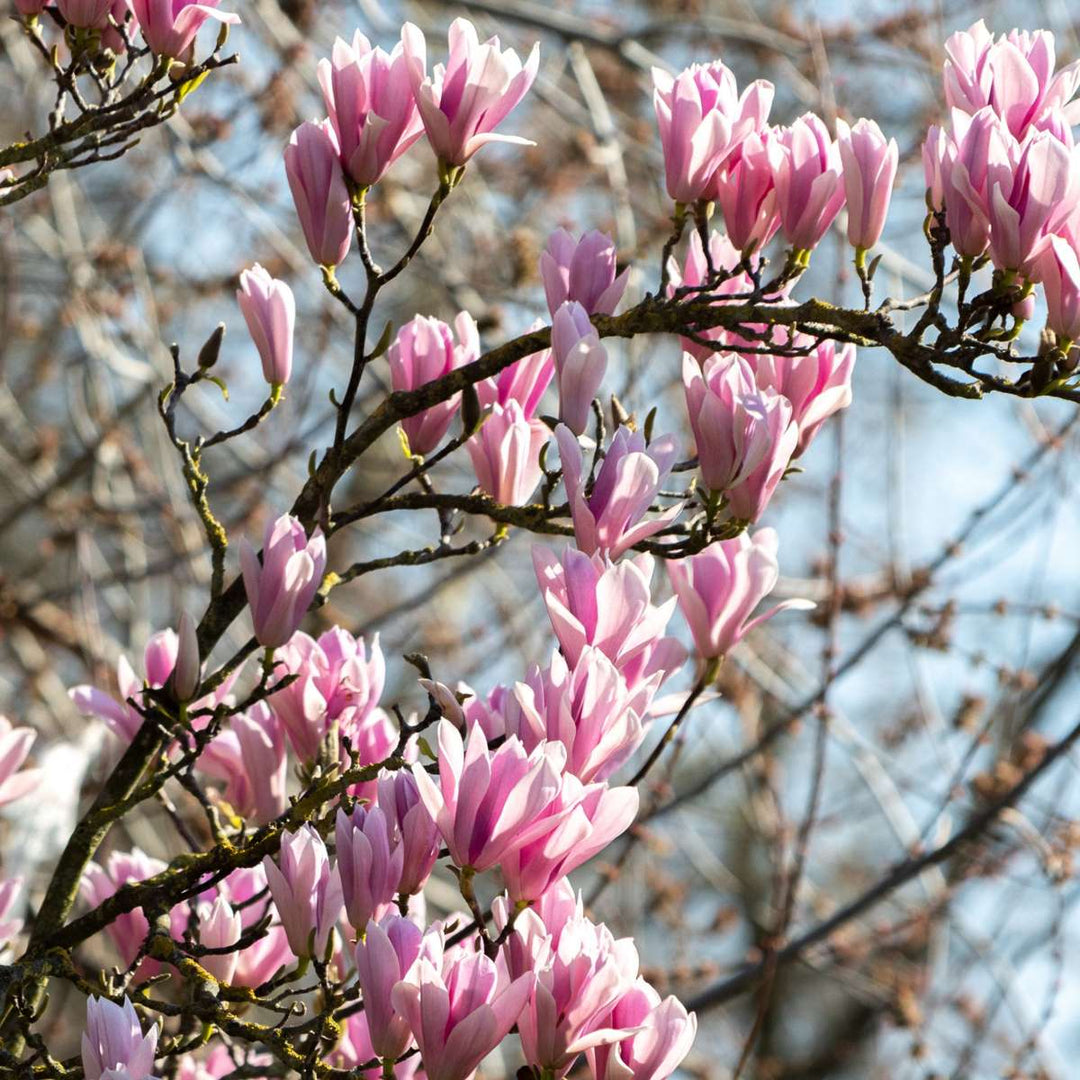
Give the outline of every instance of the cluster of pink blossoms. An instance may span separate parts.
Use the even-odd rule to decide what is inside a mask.
[[[1065,354],[1080,335],[1080,148],[1075,145],[1072,126],[1080,120],[1080,102],[1072,100],[1080,86],[1080,61],[1056,72],[1054,39],[1050,31],[1013,32],[995,39],[981,20],[965,32],[956,33],[947,41],[944,86],[951,119],[946,127],[931,126],[923,146],[928,207],[943,216],[951,244],[969,270],[976,261],[988,256],[1002,284],[1021,286],[1023,298],[1029,296],[1035,283],[1041,283],[1048,310],[1047,325]]]
[[[137,30],[153,54],[166,60],[187,63],[191,62],[196,34],[208,19],[224,25],[240,24],[240,17],[234,13],[217,11],[220,0],[13,0],[17,9],[25,18],[35,18],[48,8],[55,8],[78,47],[86,48],[94,41],[117,56],[124,53]]]

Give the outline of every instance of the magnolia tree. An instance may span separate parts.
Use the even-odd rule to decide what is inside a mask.
[[[932,388],[965,400],[995,395],[1080,401],[1073,342],[1080,339],[1080,153],[1072,144],[1080,66],[1058,68],[1048,31],[993,33],[980,22],[946,42],[941,116],[923,140],[927,292],[902,300],[877,295],[878,251],[898,170],[899,146],[872,119],[772,118],[774,85],[762,79],[743,86],[719,58],[652,75],[652,99],[671,224],[661,250],[627,265],[606,233],[553,230],[537,262],[547,308],[529,331],[488,346],[469,310],[446,322],[422,311],[397,326],[386,320],[385,293],[439,233],[443,206],[468,195],[475,157],[497,142],[509,161],[533,144],[515,112],[538,78],[539,47],[523,58],[458,17],[444,45],[407,22],[388,53],[358,30],[316,65],[327,117],[299,125],[280,153],[311,268],[353,330],[352,364],[331,392],[332,428],[301,443],[309,464],[286,513],[266,512],[263,533],[232,528],[215,487],[223,451],[288,420],[297,367],[310,361],[321,331],[256,249],[235,298],[267,386],[263,405],[231,427],[200,429],[190,400],[215,383],[225,330],[171,346],[172,377],[157,389],[157,422],[180,467],[210,565],[206,590],[149,639],[141,662],[120,661],[117,684],[71,688],[78,711],[107,727],[99,775],[44,882],[0,883],[0,932],[11,963],[0,970],[0,1069],[16,1077],[145,1080],[149,1077],[370,1076],[468,1080],[498,1049],[504,1068],[545,1080],[588,1073],[600,1080],[665,1080],[692,1054],[701,1011],[748,988],[768,998],[779,968],[991,829],[1080,735],[1075,728],[992,786],[962,831],[914,848],[871,888],[797,937],[789,932],[821,794],[828,686],[815,696],[819,736],[805,814],[763,952],[728,978],[681,999],[653,985],[632,941],[592,916],[599,890],[579,891],[589,861],[624,859],[641,818],[655,811],[656,775],[686,745],[684,721],[716,700],[732,650],[767,618],[832,620],[843,601],[832,568],[824,615],[795,595],[772,604],[782,538],[762,520],[821,432],[851,405],[856,352],[878,348]],[[232,62],[224,32],[239,16],[182,0],[16,0],[22,31],[57,89],[47,128],[0,150],[0,201],[14,205],[68,171],[125,152],[140,132],[186,111],[185,96]],[[351,582],[447,560],[481,560],[520,534],[531,534],[535,587],[551,622],[549,643],[506,683],[475,688],[425,655],[385,656],[379,640],[323,618]],[[683,422],[662,431],[652,401],[612,393],[611,342],[665,334],[680,342]],[[369,223],[403,154],[431,158],[435,180],[417,228],[398,249],[373,243]],[[427,545],[353,563],[336,558],[342,535],[406,510],[438,525]],[[815,251],[835,228],[844,232],[864,302],[848,308],[815,297],[802,285]],[[0,803],[31,803],[46,778],[32,765],[34,730],[0,719]],[[168,809],[162,859],[116,845],[114,837],[153,805]],[[346,479],[363,473],[385,436],[401,453],[394,481],[354,502]],[[727,1072],[745,1071],[768,1008],[751,1016]],[[1036,351],[1023,352],[1023,323],[1044,320]],[[386,695],[388,672],[405,688],[398,704]],[[644,296],[627,290],[631,269],[645,276]],[[229,643],[237,621],[252,632],[238,648]],[[64,1022],[50,1022],[50,1002],[61,999]]]

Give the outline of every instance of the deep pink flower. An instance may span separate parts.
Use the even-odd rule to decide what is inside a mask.
[[[796,599],[785,601],[756,618],[750,618],[758,604],[775,586],[779,576],[777,558],[778,539],[775,530],[764,527],[751,536],[745,533],[731,540],[714,542],[698,554],[667,562],[668,572],[683,614],[689,626],[699,653],[703,658],[711,659],[724,656],[753,628],[784,609],[805,610],[815,607],[810,601]]]
[[[356,638],[341,627],[334,627],[316,640],[299,631],[275,654],[277,678],[292,674],[297,678],[268,699],[268,704],[283,725],[293,750],[303,763],[308,764],[316,759],[321,744],[333,721],[342,717],[349,728],[361,727],[378,705],[385,682],[385,660],[376,633],[369,647],[363,638]]]
[[[871,120],[860,119],[851,128],[842,120],[837,120],[837,139],[843,170],[843,178],[848,215],[847,232],[849,243],[857,249],[865,251],[873,247],[880,238],[888,211],[898,164],[898,147],[895,139],[886,140],[877,123]]]
[[[496,375],[480,381],[474,384],[481,407],[498,404],[504,406],[511,401],[517,402],[525,418],[530,420],[534,418],[544,393],[552,379],[555,369],[550,348],[522,358],[504,368]],[[544,325],[538,320],[530,329],[535,331]]]
[[[527,502],[539,484],[543,474],[539,458],[540,451],[550,438],[550,430],[542,421],[527,419],[516,401],[511,400],[504,406],[495,404],[480,429],[466,444],[480,488],[499,503],[509,506],[521,506]]]
[[[393,834],[393,824],[379,806],[356,806],[349,815],[339,808],[336,819],[335,848],[346,914],[349,922],[358,934],[364,931],[370,920],[379,921],[390,909],[397,894],[402,872],[404,850]]]
[[[584,433],[590,417],[592,402],[602,382],[607,365],[607,354],[585,308],[575,300],[568,300],[559,307],[553,317],[551,339],[559,398],[559,418],[577,435]]]
[[[351,199],[343,177],[337,138],[329,120],[319,122],[307,121],[294,130],[284,152],[284,164],[295,207],[311,257],[321,267],[335,267],[343,262],[349,251],[353,227]]]
[[[424,132],[412,91],[407,62],[400,43],[388,54],[378,46],[374,48],[360,31],[356,29],[351,45],[339,37],[335,41],[330,59],[320,59],[317,70],[319,82],[345,170],[358,187],[365,188],[378,182],[392,163],[406,151]]]
[[[284,386],[290,379],[292,366],[295,316],[295,301],[292,291],[286,283],[271,276],[260,264],[256,263],[253,267],[241,273],[237,300],[251,336],[261,357],[264,379],[272,386]]]
[[[236,25],[241,22],[240,17],[234,13],[217,11],[219,0],[202,0],[198,3],[191,0],[131,0],[132,8],[144,38],[153,53],[162,56],[178,59],[184,58],[192,46],[199,29],[209,18],[223,24]]]
[[[536,976],[527,973],[509,983],[496,964],[482,953],[460,949],[446,953],[438,929],[426,934],[421,954],[406,978],[396,984],[390,997],[393,1006],[407,1021],[417,1040],[427,1080],[468,1080],[486,1056],[500,1043],[518,1020]]]
[[[498,134],[495,129],[519,103],[535,80],[539,62],[539,46],[535,45],[524,65],[512,49],[502,50],[497,36],[481,44],[474,25],[466,19],[458,18],[451,25],[449,31],[449,57],[446,65],[436,65],[431,74],[427,73],[426,43],[422,32],[413,23],[406,23],[402,30],[402,44],[415,97],[429,142],[440,162],[450,166],[462,166],[484,145],[494,141],[534,146],[532,141],[521,137]]]
[[[256,639],[266,648],[275,648],[285,644],[297,629],[308,609],[322,580],[326,564],[326,541],[320,529],[316,528],[309,539],[300,521],[287,514],[268,522],[264,533],[262,561],[246,537],[241,538],[240,559],[246,595],[251,609]]]
[[[673,995],[661,1001],[659,994],[643,979],[639,978],[618,1000],[604,1023],[610,1029],[621,1029],[630,1033],[618,1042],[601,1044],[586,1052],[593,1080],[666,1080],[681,1063],[693,1045],[697,1030],[697,1019]]]
[[[613,437],[590,493],[586,494],[586,479],[580,445],[568,427],[560,424],[555,433],[578,547],[588,555],[598,551],[614,559],[640,541],[664,528],[681,513],[682,504],[678,504],[653,517],[645,517],[677,457],[674,439],[669,436],[658,437],[647,446],[643,435],[621,425]]]
[[[262,864],[272,896],[293,953],[299,959],[313,955],[321,957],[325,954],[329,939],[343,908],[342,888],[336,867],[331,866],[325,845],[318,832],[306,822],[295,832],[284,831],[281,841],[279,867],[268,854]]]
[[[115,1070],[131,1080],[148,1080],[153,1071],[159,1029],[154,1024],[144,1036],[138,1017],[130,1000],[126,996],[121,1006],[107,999],[91,996],[87,1002],[87,1020],[81,1043],[82,1064],[85,1080],[101,1080],[103,1073]]]
[[[400,893],[411,896],[420,893],[431,873],[441,845],[438,827],[423,803],[411,772],[403,769],[380,774],[377,787],[377,802],[395,827],[403,861],[400,880],[398,887]]]
[[[363,995],[364,1008],[374,1055],[391,1060],[401,1056],[412,1044],[413,1036],[407,1020],[393,1005],[392,992],[395,984],[406,977],[420,954],[423,932],[413,921],[394,915],[379,923],[373,920],[366,924],[364,936],[355,949],[357,978]]]
[[[560,557],[546,547],[533,546],[533,562],[539,587],[563,655],[571,667],[576,665],[586,646],[593,646],[610,659],[631,687],[659,672],[664,680],[682,665],[686,654],[675,638],[663,636],[676,604],[673,598],[658,606],[651,603],[651,583],[655,561],[645,553],[614,563],[598,553],[589,555],[568,545]]]
[[[735,76],[721,61],[705,65],[695,64],[674,77],[659,68],[653,68],[654,104],[664,156],[667,192],[678,203],[693,203],[704,196],[715,172],[750,133],[761,129],[766,124],[774,92],[772,84],[762,80],[755,81],[739,96]]]
[[[393,389],[397,391],[413,390],[476,360],[480,353],[479,336],[475,321],[463,311],[456,317],[454,325],[458,341],[455,345],[454,332],[446,323],[434,318],[417,316],[400,329],[387,354]],[[400,422],[407,437],[411,452],[418,455],[426,455],[436,448],[444,436],[460,403],[460,393]]]
[[[774,128],[766,145],[777,198],[777,208],[785,238],[795,251],[808,251],[817,246],[843,206],[845,199],[840,153],[821,119],[812,113],[806,113],[789,127]]]
[[[612,314],[624,292],[629,274],[629,267],[617,276],[617,252],[613,241],[607,234],[594,230],[584,234],[576,242],[570,233],[560,228],[549,237],[546,249],[540,256],[539,267],[549,310],[552,315],[568,300],[576,301],[590,314]]]
[[[544,812],[557,797],[566,758],[566,748],[556,743],[539,744],[530,754],[516,737],[508,737],[497,750],[489,751],[485,737],[478,725],[471,728],[466,743],[452,723],[444,718],[438,724],[438,785],[419,763],[411,767],[422,801],[436,823],[456,865],[481,873],[504,860],[510,851],[551,830],[550,823],[543,820]]]

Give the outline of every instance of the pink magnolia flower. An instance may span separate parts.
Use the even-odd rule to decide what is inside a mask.
[[[696,555],[666,563],[668,572],[681,609],[690,629],[699,653],[703,658],[711,659],[724,656],[753,628],[783,610],[807,610],[815,606],[810,601],[795,599],[786,601],[751,620],[751,614],[760,602],[775,586],[779,576],[777,558],[778,541],[775,529],[765,528],[757,531],[752,537],[745,533],[731,540],[715,542]]]
[[[1055,73],[1055,35],[1045,30],[1031,32],[1015,30],[995,40],[981,19],[966,30],[952,35],[945,44],[944,86],[946,100],[950,107],[973,115],[986,106],[991,106],[1016,138],[1023,138],[1031,127],[1052,111],[1070,108],[1069,122],[1076,124],[1078,117],[1077,106],[1070,103],[1080,85],[1080,63],[1075,62]]]
[[[496,375],[480,381],[474,384],[481,406],[485,407],[496,404],[505,406],[511,401],[516,401],[526,419],[532,420],[535,416],[541,400],[554,374],[554,362],[550,348],[522,358],[504,368]],[[541,328],[543,324],[538,321],[529,329],[534,330]]]
[[[199,29],[209,18],[223,24],[235,25],[240,23],[240,17],[234,13],[217,11],[219,0],[202,0],[198,3],[191,0],[131,0],[132,8],[146,43],[155,54],[176,59],[184,58],[192,46]]]
[[[578,302],[570,300],[559,307],[553,318],[551,338],[559,398],[559,417],[575,434],[582,435],[588,424],[592,402],[602,382],[607,364],[607,354],[585,308]]]
[[[533,546],[533,563],[539,587],[563,655],[570,666],[575,668],[587,645],[596,648],[612,661],[629,686],[634,687],[657,672],[664,680],[682,665],[686,654],[675,638],[663,636],[676,604],[673,598],[658,606],[651,603],[651,583],[655,561],[645,553],[613,563],[597,552],[590,556],[568,545],[560,557],[546,547]]]
[[[581,650],[572,668],[561,654],[556,651],[547,669],[532,668],[524,682],[517,683],[504,711],[507,733],[517,736],[528,751],[547,739],[563,743],[567,752],[566,770],[585,782],[607,779],[628,759],[644,738],[647,712],[662,676],[658,672],[632,689],[609,658],[588,644]]]
[[[659,68],[653,68],[654,104],[664,156],[667,192],[678,203],[692,203],[703,197],[715,172],[750,133],[761,129],[766,124],[774,92],[772,84],[762,80],[755,81],[739,96],[735,76],[721,61],[705,65],[695,64],[674,77]]]
[[[496,133],[495,129],[520,102],[535,80],[539,62],[539,47],[535,44],[524,66],[513,49],[502,50],[497,36],[481,44],[474,25],[466,19],[458,18],[451,25],[449,31],[449,57],[446,65],[436,65],[431,74],[427,73],[426,43],[422,32],[413,23],[406,23],[402,30],[402,45],[408,65],[413,91],[430,145],[440,161],[449,166],[462,166],[484,145],[494,141],[534,146],[532,140]]]
[[[1080,258],[1075,248],[1062,237],[1052,236],[1039,257],[1038,270],[1048,309],[1047,328],[1054,332],[1060,344],[1070,344],[1080,338]]]
[[[880,238],[888,211],[898,164],[898,147],[895,139],[886,140],[877,123],[871,120],[859,119],[852,128],[842,120],[837,120],[837,139],[843,171],[843,179],[848,213],[847,232],[849,243],[859,250],[866,251],[873,247]]]
[[[336,267],[344,261],[350,247],[353,227],[351,199],[342,173],[339,148],[334,130],[328,120],[318,122],[308,121],[294,130],[284,152],[284,162],[289,187],[310,254],[316,263],[324,267]]]
[[[950,141],[948,134],[937,125],[931,125],[922,146],[922,154],[928,207],[939,212],[944,209],[944,179],[943,175]]]
[[[605,1023],[608,1028],[628,1031],[627,1036],[617,1042],[598,1045],[586,1052],[593,1080],[667,1080],[691,1050],[697,1031],[697,1019],[673,995],[661,1001],[659,994],[643,979],[639,978],[617,1001]]]
[[[4,880],[0,880],[0,956],[4,953],[8,945],[12,942],[22,929],[23,919],[12,917],[24,881],[21,877]]]
[[[343,1036],[326,1059],[334,1067],[354,1070],[378,1057],[372,1045],[366,1010],[350,1015],[343,1021]],[[392,1066],[392,1074],[395,1080],[410,1080],[422,1074],[420,1056],[415,1054]],[[362,1080],[381,1080],[385,1076],[382,1066],[376,1066],[358,1073]]]
[[[989,237],[988,205],[995,180],[1007,184],[1012,172],[1011,157],[1015,142],[994,112],[987,107],[970,117],[954,109],[952,116],[952,136],[947,145],[942,170],[943,196],[951,243],[958,253],[967,257],[976,257],[985,251]]]
[[[852,402],[852,378],[856,355],[855,346],[848,344],[838,349],[835,342],[824,341],[806,355],[788,357],[768,354],[753,355],[746,358],[753,370],[755,383],[760,390],[770,390],[782,396],[791,404],[793,422],[798,426],[798,440],[793,459],[804,453],[825,420]]]
[[[512,400],[504,406],[495,404],[480,429],[466,444],[479,487],[498,502],[508,506],[518,506],[526,504],[540,482],[543,474],[539,458],[540,451],[550,438],[550,431],[542,421],[527,419],[518,403]]]
[[[197,761],[197,767],[208,775],[226,783],[224,797],[236,814],[260,824],[266,824],[279,816],[287,806],[287,755],[282,727],[265,702],[259,702],[246,712],[232,716],[228,727],[209,743]]]
[[[719,205],[723,216],[729,242],[738,253],[747,253],[759,250],[769,242],[780,227],[775,188],[767,147],[771,135],[768,128],[749,134],[729,160],[715,173],[708,196]]]
[[[777,198],[777,208],[785,238],[795,251],[809,251],[819,243],[844,204],[845,198],[840,153],[820,118],[807,112],[790,126],[773,129],[767,144],[767,151]]]
[[[83,1070],[86,1080],[101,1080],[103,1074],[114,1070],[131,1080],[149,1080],[153,1071],[159,1029],[154,1024],[144,1036],[138,1017],[130,1000],[125,996],[122,1006],[107,999],[92,996],[88,999],[86,1026],[81,1043],[81,1051]]]
[[[227,949],[239,942],[243,929],[243,921],[240,913],[235,911],[225,898],[218,895],[211,904],[201,904],[197,907],[199,943],[209,949]],[[210,953],[197,958],[203,968],[219,981],[228,984],[233,981],[238,961],[238,951]]]
[[[402,852],[402,868],[397,890],[404,895],[414,895],[421,892],[432,871],[441,845],[438,827],[422,801],[414,778],[407,769],[382,773],[378,779],[377,798],[378,805],[386,814],[396,831],[399,848]]]
[[[403,866],[404,850],[393,834],[393,825],[381,808],[357,806],[349,815],[339,808],[336,819],[335,848],[346,914],[350,924],[359,934],[367,927],[369,920],[379,921],[392,907],[399,885]]]
[[[426,934],[421,954],[407,976],[396,984],[390,997],[394,1009],[404,1017],[415,1036],[428,1080],[469,1080],[484,1058],[503,1040],[520,1016],[535,977],[527,973],[509,982],[495,963],[482,953],[459,949],[446,953],[439,930]]]
[[[251,336],[259,353],[266,382],[272,386],[284,386],[291,376],[295,319],[295,301],[292,291],[286,283],[271,276],[260,264],[256,263],[253,267],[241,273],[237,300]]]
[[[103,28],[107,25],[107,21],[112,5],[112,0],[57,0],[57,8],[67,23],[74,27],[82,29]]]
[[[590,860],[630,827],[638,811],[639,797],[637,789],[632,787],[614,787],[602,782],[583,784],[573,773],[567,772],[563,775],[558,796],[543,812],[535,837],[505,853],[499,864],[509,897],[518,904],[534,901],[545,893],[553,884]]]
[[[39,784],[42,778],[42,771],[38,769],[21,769],[36,739],[36,732],[28,727],[15,727],[8,718],[0,713],[0,807],[25,796]]]
[[[569,881],[564,878],[557,881],[527,907],[519,911],[512,930],[506,931],[512,906],[508,896],[504,893],[495,898],[492,904],[493,923],[501,935],[508,933],[501,954],[511,978],[536,971],[549,962],[553,950],[557,949],[563,928],[584,917],[584,907],[581,894],[575,892]]]
[[[413,1035],[406,1018],[393,1007],[392,994],[395,984],[405,978],[420,954],[423,932],[412,920],[391,915],[382,924],[373,920],[366,924],[366,931],[355,952],[357,977],[362,992],[365,1013],[374,1054],[387,1061],[402,1056],[412,1043]]]
[[[551,830],[551,824],[544,820],[544,812],[558,795],[567,749],[558,743],[544,743],[528,753],[518,739],[510,735],[497,750],[491,751],[480,727],[472,727],[465,742],[451,721],[444,719],[438,725],[438,785],[418,762],[411,767],[420,797],[437,826],[455,864],[480,873],[505,860],[510,851]]]
[[[149,857],[138,848],[128,852],[112,852],[104,867],[95,862],[89,862],[80,885],[80,894],[90,908],[96,908],[126,884],[144,881],[164,871],[167,865],[160,860]],[[107,927],[106,931],[113,942],[125,967],[133,963],[145,941],[149,930],[149,925],[141,907],[117,916]],[[182,938],[187,923],[188,905],[181,902],[170,911],[172,937],[178,941]],[[159,961],[146,958],[139,966],[137,974],[140,979],[148,978],[160,969]]]
[[[246,595],[251,609],[256,638],[265,648],[275,648],[285,644],[297,629],[313,600],[326,567],[326,541],[320,529],[316,528],[309,539],[300,521],[287,514],[267,523],[264,535],[262,561],[246,537],[241,538],[240,559]]]
[[[282,836],[280,852],[280,868],[268,854],[262,864],[272,896],[293,953],[299,959],[312,955],[321,956],[325,954],[330,936],[343,908],[342,887],[336,866],[331,867],[325,844],[317,831],[307,822],[294,832],[285,831]]]
[[[655,439],[647,446],[642,434],[621,426],[613,437],[591,490],[587,495],[581,448],[569,428],[561,424],[555,431],[578,548],[588,555],[598,551],[614,559],[640,541],[657,532],[676,518],[683,507],[679,503],[650,519],[645,517],[677,457],[674,439],[668,435]]]
[[[683,380],[691,427],[694,433],[703,482],[710,493],[725,495],[731,514],[739,520],[754,521],[762,513],[791,460],[799,440],[799,427],[793,420],[791,403],[776,393],[758,390],[750,364],[737,354],[720,354],[707,361],[703,371],[690,355],[683,354]]]
[[[385,682],[385,659],[376,633],[369,648],[363,638],[356,638],[341,627],[335,627],[315,639],[299,631],[275,654],[277,677],[295,674],[296,679],[268,699],[269,706],[284,728],[294,752],[305,765],[315,760],[322,742],[334,721],[343,718],[343,726],[352,729],[363,726],[378,704]]]
[[[476,360],[481,352],[476,323],[468,313],[462,312],[456,317],[454,325],[459,342],[455,344],[454,333],[448,325],[435,318],[417,316],[400,329],[387,353],[393,389],[397,391],[414,390]],[[400,422],[407,437],[411,452],[418,455],[426,455],[436,448],[443,438],[460,404],[460,393]]]
[[[710,284],[708,264],[700,234],[695,230],[690,237],[683,265],[680,267],[674,256],[668,262],[668,295],[674,297],[679,289],[709,284],[707,294],[710,298],[745,295],[753,291],[753,283],[747,273],[737,270],[741,259],[740,253],[725,234],[714,230],[709,237],[709,252],[714,270],[724,272],[727,276],[717,284]],[[684,349],[702,362],[716,352],[705,343],[680,336],[680,341]],[[697,337],[720,343],[728,339],[730,333],[719,327],[702,331]]]
[[[578,302],[588,314],[612,314],[624,292],[629,274],[629,267],[616,277],[617,253],[613,241],[607,234],[594,230],[584,234],[576,242],[570,233],[560,228],[550,235],[546,248],[539,258],[539,267],[549,310],[552,315],[569,299]]]
[[[259,922],[269,913],[273,920],[261,937],[237,953],[237,961],[233,981],[235,986],[256,987],[271,979],[279,970],[293,963],[293,957],[285,931],[278,918],[276,908],[267,895],[268,883],[263,866],[257,865],[253,867],[234,870],[219,886],[219,892],[241,916],[242,930],[248,930]]]
[[[407,63],[400,43],[388,54],[378,46],[374,48],[360,31],[356,29],[351,45],[339,37],[335,41],[330,59],[321,59],[317,69],[318,79],[345,170],[357,186],[367,188],[378,182],[392,163],[406,151],[424,131],[412,92]]]
[[[1017,271],[1029,278],[1036,271],[1037,257],[1047,235],[1055,231],[1073,209],[1080,194],[1080,183],[1076,178],[1080,165],[1080,157],[1049,132],[1036,132],[1027,139],[1011,176],[990,180],[986,213],[990,226],[989,250],[993,263],[1000,269]]]
[[[177,658],[171,676],[172,690],[179,702],[188,702],[196,695],[202,675],[196,624],[187,611],[181,613],[177,626]]]
[[[560,927],[556,940],[548,940],[546,953],[538,954],[537,979],[517,1025],[526,1062],[539,1072],[563,1077],[581,1053],[628,1037],[633,1029],[613,1029],[607,1021],[615,1004],[632,986],[638,972],[638,954],[630,937],[616,940],[606,926],[594,923],[583,915],[575,914]]]

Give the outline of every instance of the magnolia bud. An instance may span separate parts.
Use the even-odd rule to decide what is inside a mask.
[[[179,702],[188,702],[193,698],[198,690],[201,674],[201,668],[196,626],[189,614],[185,611],[181,614],[177,628],[178,640],[177,658],[172,677],[173,690]]]
[[[226,329],[225,323],[219,323],[198,352],[197,362],[200,369],[210,369],[216,364],[219,358],[222,343]]]

